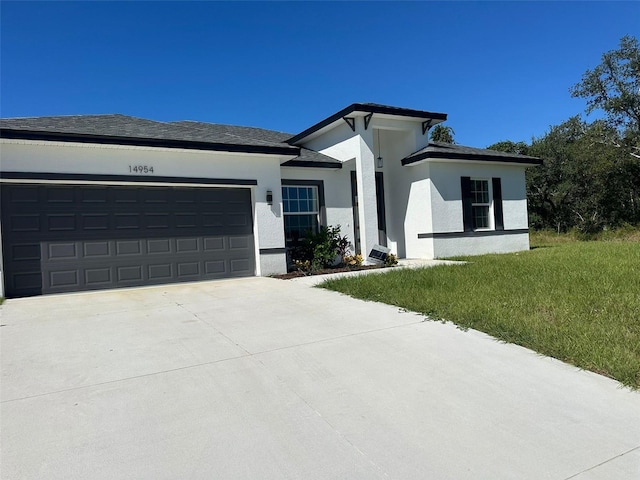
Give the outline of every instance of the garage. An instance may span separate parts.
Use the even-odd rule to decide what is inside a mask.
[[[4,183],[1,190],[2,245],[4,269],[5,295],[10,298],[45,294],[248,276],[255,275],[255,260],[251,192],[250,188],[86,185],[65,185]]]

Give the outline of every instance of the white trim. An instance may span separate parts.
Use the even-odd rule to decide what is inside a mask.
[[[473,197],[471,202],[472,208],[472,221],[476,222],[475,221],[475,216],[473,213],[473,207],[487,207],[488,209],[487,220],[488,218],[488,226],[480,228],[474,228],[474,231],[490,231],[495,230],[494,213],[493,214],[494,206],[492,186],[492,182],[490,178],[478,177],[470,177],[471,185],[471,191],[472,197],[474,192],[473,185],[474,181],[486,182],[487,186],[487,190],[488,202],[480,202],[478,203],[473,201]]]
[[[58,180],[28,179],[0,179],[0,184],[4,183],[23,184],[29,184],[80,185],[101,185],[124,186],[160,186],[193,187],[202,188],[206,187],[221,188],[255,188],[257,185],[229,184],[213,184],[170,182],[137,182],[115,181],[102,181],[80,180]]]
[[[171,152],[207,154],[231,156],[267,157],[276,158],[280,161],[287,161],[297,157],[298,155],[293,153],[289,155],[262,153],[236,152],[232,152],[221,150],[193,149],[128,145],[92,143],[54,141],[14,139],[1,138],[0,144],[9,144],[54,147],[69,147],[90,149],[147,151],[160,152]]]

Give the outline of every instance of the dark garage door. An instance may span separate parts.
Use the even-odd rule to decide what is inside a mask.
[[[254,275],[255,259],[250,190],[235,188],[136,187],[112,186],[67,186],[2,184],[2,244],[6,297],[18,297],[52,293],[146,285]]]

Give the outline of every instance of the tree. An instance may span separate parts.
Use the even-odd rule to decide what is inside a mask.
[[[533,141],[528,153],[544,159],[544,165],[527,170],[527,186],[531,223],[534,228],[552,228],[562,231],[575,227],[584,233],[594,233],[605,227],[615,227],[625,223],[640,223],[640,166],[637,161],[612,144],[602,143],[600,138],[610,138],[614,143],[620,141],[619,131],[603,120],[587,124],[576,115],[560,125],[552,127],[546,135]]]
[[[451,126],[445,126],[438,124],[431,129],[430,139],[431,141],[451,144],[455,144],[454,137],[453,137],[455,133]]]
[[[487,149],[509,153],[512,153],[524,155],[529,155],[530,146],[524,142],[520,141],[519,142],[515,142],[508,140],[498,142],[487,147]]]
[[[615,144],[611,143],[611,139],[602,139],[619,148],[627,147],[635,158],[640,158],[640,48],[637,38],[630,36],[624,36],[620,41],[620,48],[603,54],[601,63],[592,70],[587,70],[584,74],[581,81],[570,89],[571,97],[578,97],[587,99],[586,113],[590,113],[597,109],[603,110],[608,124],[619,132],[620,142]]]

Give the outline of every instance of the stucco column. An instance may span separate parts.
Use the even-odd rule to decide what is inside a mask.
[[[360,229],[360,237],[362,253],[365,258],[369,253],[374,245],[378,243],[378,229],[375,176],[375,163],[373,148],[373,129],[371,124],[367,130],[364,129],[364,119],[361,117],[356,119],[356,132],[359,143],[356,153],[356,171],[358,202],[358,210]]]

